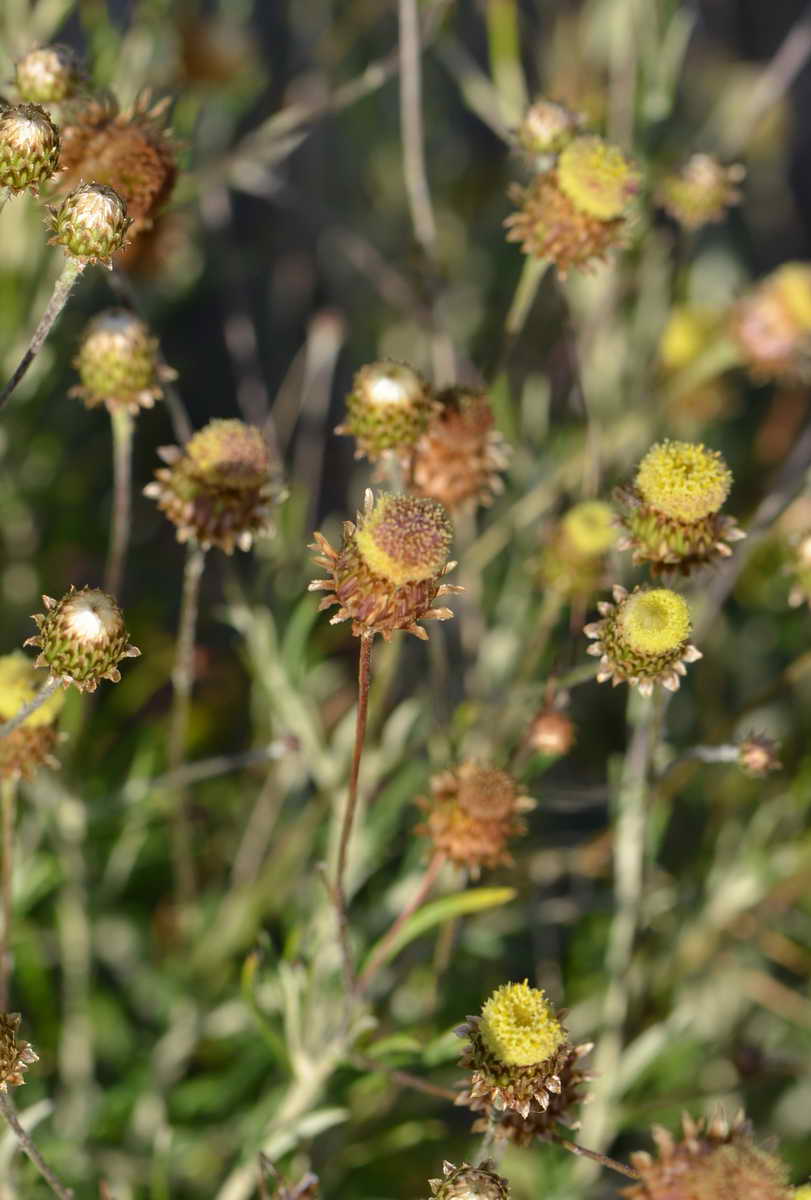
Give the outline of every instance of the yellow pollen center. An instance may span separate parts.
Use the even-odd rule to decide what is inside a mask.
[[[620,610],[620,624],[625,640],[631,649],[641,654],[657,655],[677,650],[688,639],[691,629],[689,609],[684,599],[676,593],[668,589],[656,589],[631,594]]]

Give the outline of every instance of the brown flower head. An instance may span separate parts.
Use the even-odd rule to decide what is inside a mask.
[[[15,71],[15,80],[18,92],[23,100],[36,104],[53,104],[69,99],[85,83],[85,74],[79,59],[70,47],[56,44],[33,49],[17,61]]]
[[[726,167],[709,154],[694,154],[679,171],[665,176],[660,183],[657,194],[658,203],[675,221],[686,229],[693,230],[722,220],[729,208],[739,203],[742,196],[737,187],[745,177],[745,169],[739,164]]]
[[[413,492],[437,500],[451,512],[480,505],[490,506],[495,495],[504,489],[499,472],[506,468],[508,460],[507,448],[502,435],[495,431],[492,409],[485,394],[460,387],[450,387],[438,393],[436,409],[429,425],[416,444],[413,453]]]
[[[584,634],[594,641],[587,651],[600,659],[597,682],[611,681],[614,686],[624,682],[637,687],[643,695],[649,696],[658,682],[671,691],[677,691],[688,664],[703,657],[690,641],[691,623],[688,606],[680,595],[666,588],[647,589],[637,588],[630,594],[618,584],[613,589],[614,604],[602,601],[598,606],[602,619],[584,626]]]
[[[159,507],[176,526],[178,542],[194,540],[205,549],[215,545],[230,555],[236,547],[249,551],[255,537],[268,535],[272,530],[270,515],[272,507],[282,496],[272,477],[270,449],[261,430],[237,420],[213,420],[190,439],[183,450],[176,446],[162,447],[158,452],[167,466],[155,471],[155,480],[144,489],[144,494],[156,500]]]
[[[0,779],[30,779],[39,766],[59,767],[52,753],[59,739],[56,723],[64,698],[62,692],[56,692],[27,717],[24,722],[0,740]],[[0,724],[13,718],[22,707],[33,700],[42,682],[29,658],[20,651],[0,657]]]
[[[811,264],[802,262],[788,262],[767,276],[739,301],[732,311],[730,331],[738,347],[742,360],[756,381],[779,380],[806,382],[811,378]]]
[[[443,1177],[429,1180],[431,1195],[430,1200],[509,1200],[511,1193],[508,1181],[496,1173],[494,1161],[488,1159],[483,1161],[477,1168],[463,1162],[458,1168],[446,1160],[443,1164]]]
[[[318,552],[315,562],[330,572],[330,578],[312,581],[308,589],[328,591],[318,609],[339,605],[338,612],[330,618],[333,624],[351,618],[354,636],[381,634],[388,641],[395,630],[403,630],[426,640],[428,635],[416,622],[429,619],[447,620],[453,615],[449,608],[431,608],[433,601],[461,589],[440,581],[456,565],[447,559],[453,529],[442,505],[428,499],[382,493],[377,500],[367,488],[363,511],[354,523],[345,521],[341,551],[336,551],[318,531],[312,548]]]
[[[751,1139],[751,1129],[741,1113],[731,1124],[722,1118],[695,1121],[685,1114],[682,1119],[682,1139],[677,1141],[663,1128],[654,1126],[653,1137],[658,1150],[655,1158],[646,1152],[633,1153],[630,1160],[640,1175],[639,1182],[622,1191],[631,1200],[732,1200],[737,1197],[755,1200],[790,1200],[791,1191],[786,1182],[786,1168],[779,1160],[756,1147]]]
[[[49,206],[50,218],[51,244],[62,245],[68,255],[89,263],[99,263],[112,269],[111,256],[124,247],[132,221],[128,216],[126,202],[115,191],[103,184],[92,182],[79,186],[67,195],[59,207]]]
[[[83,179],[93,179],[113,189],[125,200],[133,225],[133,236],[150,227],[157,212],[170,196],[177,174],[176,147],[164,124],[168,99],[151,106],[149,97],[143,95],[129,111],[121,113],[112,97],[88,97],[77,101],[69,107],[62,125],[62,149],[60,165],[64,172],[64,188],[70,188]]]
[[[20,1013],[0,1013],[0,1091],[5,1092],[11,1087],[22,1086],[25,1082],[23,1074],[27,1067],[38,1060],[38,1056],[27,1042],[18,1039],[17,1034],[21,1021]]]
[[[13,194],[29,189],[36,195],[40,186],[51,178],[57,169],[60,152],[60,133],[44,109],[36,104],[25,103],[16,106],[0,105],[0,186]]]
[[[567,714],[552,706],[547,706],[536,715],[531,723],[528,734],[528,745],[535,751],[544,755],[558,757],[568,754],[575,741],[576,733],[574,724]]]
[[[353,436],[356,440],[355,457],[366,457],[373,461],[386,451],[404,450],[413,446],[427,426],[433,407],[430,385],[408,364],[382,360],[362,367],[354,376],[352,392],[347,396],[347,420],[335,429],[336,434]]]
[[[748,774],[758,778],[766,776],[770,772],[781,769],[782,765],[779,756],[779,747],[775,740],[764,734],[749,733],[741,742],[739,746],[738,761],[742,769]]]
[[[444,854],[453,862],[468,869],[473,877],[478,877],[482,868],[490,868],[500,865],[511,865],[513,861],[507,849],[509,840],[526,832],[526,826],[520,815],[534,808],[534,800],[522,794],[516,781],[506,772],[468,760],[457,767],[434,775],[431,780],[431,797],[418,797],[416,803],[427,815],[415,831],[429,837],[435,850]]]
[[[125,408],[132,412],[153,406],[162,396],[161,382],[173,378],[175,373],[160,364],[157,357],[158,341],[151,336],[145,323],[130,310],[122,308],[107,309],[94,317],[85,328],[74,365],[79,372],[81,383],[70,390],[71,394],[80,396],[88,408],[104,403],[110,408]]]
[[[73,586],[59,601],[47,596],[42,597],[46,613],[32,615],[39,632],[24,642],[41,650],[34,667],[48,667],[52,676],[60,680],[66,687],[72,683],[81,691],[94,691],[102,678],[117,683],[121,677],[116,665],[123,659],[140,656],[140,649],[130,644],[122,612],[112,597],[102,591],[86,587],[78,590]]]

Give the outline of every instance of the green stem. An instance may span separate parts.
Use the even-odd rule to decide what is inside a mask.
[[[200,582],[205,563],[205,551],[192,541],[188,547],[184,576],[175,663],[172,680],[174,690],[169,733],[168,766],[170,775],[176,773],[184,765],[189,714],[194,672],[194,653]],[[187,810],[185,788],[179,787],[175,790],[172,817],[172,852],[176,897],[183,908],[195,898],[196,886],[190,824]]]
[[[51,329],[64,308],[73,287],[86,265],[85,261],[68,255],[61,273],[55,284],[50,300],[33,336],[31,343],[9,381],[0,393],[0,408],[4,405],[25,375],[34,359],[41,349]]]
[[[493,78],[501,100],[501,118],[507,127],[516,126],[527,106],[527,96],[521,59],[521,40],[517,0],[487,0],[486,17],[490,64]]]
[[[9,1011],[9,982],[11,970],[13,907],[13,875],[14,821],[17,781],[13,778],[4,778],[0,787],[0,799],[2,806],[2,914],[3,918],[2,937],[0,944],[0,1012]]]
[[[114,597],[120,596],[124,567],[129,541],[131,521],[131,469],[134,420],[128,409],[119,405],[110,408],[113,444],[114,490],[111,539],[105,576],[105,590]]]
[[[54,676],[50,676],[33,698],[23,706],[15,715],[0,726],[0,739],[6,737],[16,729],[54,693],[60,685],[60,679]]]
[[[0,1091],[0,1110],[24,1151],[56,1196],[63,1200],[73,1200],[73,1192],[64,1186],[45,1161],[29,1135],[20,1122],[11,1100],[6,1092]]]
[[[411,899],[402,909],[378,945],[377,949],[357,980],[357,990],[362,993],[370,984],[382,963],[387,961],[389,948],[396,939],[401,928],[409,918],[423,903],[430,892],[445,861],[444,852],[436,851],[429,862],[418,887]]]

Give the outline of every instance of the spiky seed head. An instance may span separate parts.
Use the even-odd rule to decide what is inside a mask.
[[[569,547],[579,556],[585,558],[592,558],[600,556],[608,552],[616,542],[617,534],[615,523],[615,515],[610,505],[602,501],[593,500],[581,502],[569,510],[564,516],[561,523],[562,533]]]
[[[444,508],[436,501],[415,497],[382,493],[359,526],[356,535],[356,546],[368,569],[395,586],[423,581],[439,575],[447,562],[452,535],[452,526]]]
[[[535,101],[528,109],[517,131],[518,142],[522,149],[531,157],[556,154],[568,144],[578,131],[581,121],[580,116],[564,105],[542,98]]]
[[[728,496],[732,481],[732,475],[719,452],[710,450],[699,444],[667,440],[653,446],[641,461],[634,483],[644,500],[654,508],[679,521],[690,523],[699,521],[720,509]]]
[[[567,754],[575,742],[576,732],[574,723],[567,714],[554,708],[545,708],[535,716],[530,726],[528,734],[528,745],[534,750],[544,755],[558,757]]]
[[[23,100],[38,104],[49,104],[61,102],[72,96],[84,81],[84,74],[79,58],[69,46],[55,44],[33,49],[17,61],[15,75],[17,89]]]
[[[51,178],[58,166],[60,151],[60,133],[44,109],[37,104],[25,103],[15,106],[0,106],[0,185],[13,193],[21,192],[28,188],[36,194],[39,186]]]
[[[680,677],[686,673],[686,665],[703,657],[689,640],[690,628],[689,608],[683,598],[669,589],[637,589],[629,595],[624,588],[614,586],[615,605],[603,601],[600,605],[602,620],[585,625],[584,632],[593,642],[588,653],[600,658],[597,682],[611,681],[615,686],[623,682],[639,687],[641,694],[650,695],[658,682],[673,692],[680,686]]]
[[[495,494],[504,489],[499,472],[507,466],[509,459],[508,449],[501,434],[494,429],[494,417],[488,398],[483,394],[464,387],[448,387],[437,395],[435,410],[426,429],[413,449],[412,477],[414,493],[439,501],[450,512],[491,504]]]
[[[123,308],[112,308],[99,313],[86,326],[74,364],[79,373],[81,384],[72,390],[72,394],[80,395],[89,408],[104,402],[109,408],[122,407],[134,412],[140,407],[150,407],[163,395],[159,381],[168,376],[158,365],[158,341],[150,335],[147,325],[133,311]]]
[[[23,1073],[29,1065],[38,1061],[38,1056],[28,1042],[18,1039],[17,1034],[21,1021],[20,1013],[0,1013],[0,1091],[5,1092],[11,1087],[21,1086],[25,1083]]]
[[[27,717],[24,722],[0,740],[0,778],[15,779],[32,777],[40,765],[57,766],[57,760],[51,755],[60,737],[55,726],[64,698],[62,691],[56,691]],[[18,650],[0,658],[0,723],[9,720],[37,694],[42,682],[29,658]]]
[[[557,164],[559,184],[564,193],[580,211],[603,222],[613,220],[625,214],[630,200],[639,189],[639,173],[619,148],[594,135],[583,135],[572,140],[562,151]]]
[[[538,173],[526,188],[513,184],[509,194],[520,207],[504,221],[507,231],[507,240],[519,242],[524,253],[537,258],[553,262],[560,277],[564,278],[572,268],[588,271],[605,259],[610,251],[622,246],[626,240],[627,222],[624,214],[609,220],[601,219],[578,207],[561,188],[558,169]]]
[[[756,777],[763,777],[773,771],[781,769],[782,765],[779,756],[779,748],[776,741],[764,734],[751,733],[739,744],[738,759],[739,764],[746,773]]]
[[[92,182],[82,184],[69,194],[58,208],[51,208],[51,243],[62,245],[68,254],[78,259],[93,263],[110,264],[111,257],[126,245],[127,233],[132,223],[128,216],[126,202],[112,189],[102,184]]]
[[[623,636],[631,650],[641,655],[657,656],[669,653],[681,647],[690,635],[691,623],[688,605],[682,596],[668,589],[660,588],[632,594],[622,608],[620,623]]]
[[[41,650],[34,666],[49,668],[51,675],[67,685],[72,683],[81,691],[94,691],[103,678],[117,683],[121,677],[116,665],[124,658],[137,657],[141,652],[130,643],[122,612],[113,598],[103,591],[87,587],[78,590],[73,587],[58,601],[44,595],[45,613],[32,616],[38,627],[37,635],[26,640],[25,645],[38,646]]]
[[[679,171],[666,175],[660,183],[657,194],[658,203],[671,217],[686,229],[695,230],[707,224],[721,221],[730,207],[740,202],[741,194],[737,186],[745,178],[745,170],[739,163],[725,168],[714,156],[701,153],[692,156]]]
[[[494,1160],[485,1160],[477,1167],[464,1163],[457,1167],[447,1161],[443,1165],[443,1177],[430,1180],[431,1200],[509,1200],[511,1193],[508,1181],[496,1173]]]
[[[558,1050],[565,1040],[566,1036],[543,990],[530,987],[526,980],[522,983],[504,984],[489,997],[482,1008],[480,1030],[486,1048],[497,1060],[508,1066],[531,1066],[547,1060]]]
[[[202,480],[213,487],[240,490],[253,490],[267,482],[271,468],[270,449],[262,430],[236,419],[217,419],[210,422],[192,437],[186,446],[186,451],[194,470]]]
[[[404,363],[389,361],[380,361],[365,365],[355,374],[352,390],[347,398],[347,415],[345,423],[337,427],[336,432],[356,438],[356,456],[365,456],[374,461],[386,450],[404,450],[413,446],[427,426],[433,407],[433,401],[429,385],[413,368]]]

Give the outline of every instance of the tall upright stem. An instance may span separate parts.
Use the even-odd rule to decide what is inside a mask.
[[[339,929],[344,955],[344,967],[347,984],[351,991],[354,985],[354,974],[348,944],[348,924],[345,887],[345,877],[350,839],[357,807],[359,773],[366,731],[371,670],[371,656],[373,635],[365,633],[359,638],[358,699],[354,748],[347,802],[343,817],[338,850],[334,890],[338,913]]]
[[[64,1186],[45,1161],[29,1135],[20,1122],[11,1100],[6,1092],[0,1091],[0,1110],[14,1133],[21,1147],[40,1173],[56,1196],[63,1200],[73,1200],[73,1192]]]
[[[86,265],[85,261],[68,255],[61,273],[57,280],[50,300],[33,336],[31,343],[9,381],[0,393],[0,408],[4,405],[24,376],[40,350],[66,303],[73,287]]]
[[[105,590],[116,598],[120,595],[125,561],[129,542],[131,519],[131,467],[134,420],[128,408],[118,405],[110,408],[110,414],[113,444],[114,489],[111,538],[105,575]]]
[[[4,778],[0,787],[0,800],[2,807],[2,938],[0,942],[0,1012],[6,1012],[9,1007],[9,983],[11,967],[11,953],[13,910],[13,893],[12,889],[13,875],[14,827],[15,804],[17,783],[14,778]]]
[[[194,671],[194,651],[200,582],[205,562],[205,551],[193,541],[188,548],[184,575],[175,664],[172,677],[174,691],[169,734],[168,767],[170,774],[178,771],[184,764],[189,711]],[[172,851],[176,895],[181,907],[191,902],[196,894],[196,883],[185,789],[179,786],[175,791],[172,818]]]

